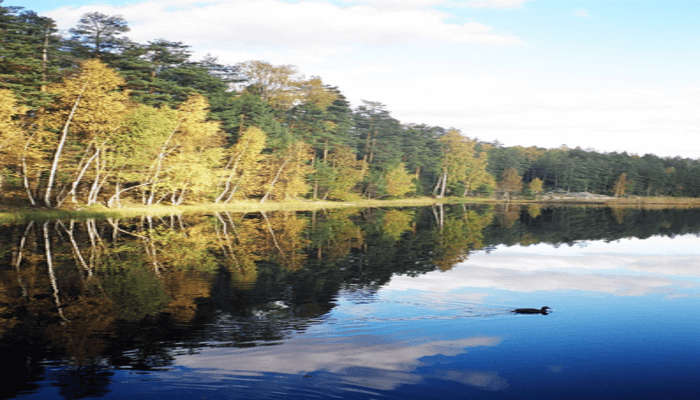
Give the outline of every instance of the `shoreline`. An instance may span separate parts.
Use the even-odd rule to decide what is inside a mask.
[[[479,197],[450,197],[444,198],[419,197],[414,198],[379,200],[332,201],[317,200],[271,201],[263,203],[253,200],[240,201],[226,204],[208,203],[176,206],[172,205],[155,205],[149,206],[135,205],[118,208],[107,208],[103,206],[71,209],[25,208],[0,208],[0,222],[22,221],[32,219],[133,217],[222,212],[309,211],[328,209],[379,207],[415,207],[439,204],[455,204],[496,205],[500,204],[554,206],[585,206],[663,209],[664,208],[700,208],[700,198],[651,197],[588,199],[562,197],[557,199],[512,199],[508,201],[502,199]]]

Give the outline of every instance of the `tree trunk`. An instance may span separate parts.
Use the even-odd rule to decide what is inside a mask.
[[[110,198],[107,203],[109,208],[110,207],[116,202],[116,204],[120,207],[121,207],[120,200],[120,195],[125,192],[141,187],[145,186],[150,184],[150,182],[145,182],[147,183],[140,184],[126,188],[123,189],[119,189],[119,185],[117,182],[117,186],[115,190],[115,194],[111,197]]]
[[[150,181],[151,185],[151,189],[147,201],[146,205],[151,205],[153,202],[155,194],[155,186],[157,182],[162,166],[162,162],[166,154],[167,148],[172,138],[177,130],[179,129],[180,124],[179,122],[171,132],[169,136],[166,140],[162,146],[160,151],[157,157],[155,171],[153,176]]]
[[[41,75],[42,82],[40,88],[41,93],[46,92],[47,84],[46,86],[47,78],[48,54],[49,34],[49,30],[47,26],[44,34],[44,38],[42,50]]]
[[[180,205],[183,203],[185,194],[187,190],[187,188],[183,188],[181,192],[179,197],[177,199],[175,205]]]
[[[71,189],[68,194],[71,196],[72,203],[77,204],[76,194],[77,188],[81,180],[88,168],[91,163],[98,155],[100,151],[98,147],[92,156],[88,160],[85,164],[72,184]]]
[[[317,200],[318,196],[318,180],[317,176],[314,176],[314,178],[313,193],[312,198],[314,201]],[[316,156],[315,151],[313,157],[312,162],[312,166],[315,166],[316,162]]]
[[[267,191],[261,200],[260,203],[264,203],[269,197],[282,172],[288,161],[288,159],[285,159],[271,182]]]
[[[465,188],[463,193],[463,197],[465,197],[470,194],[470,189],[471,185],[470,181],[466,181],[468,182],[465,182]]]
[[[238,164],[242,155],[246,152],[250,142],[250,140],[247,140],[244,148],[236,155],[234,163],[232,167],[231,172],[225,183],[225,187],[219,196],[215,199],[215,203],[221,201],[230,188],[231,182],[236,173]]]
[[[442,179],[442,175],[440,175],[432,192],[433,196],[437,196],[441,185]]]
[[[440,193],[439,198],[444,198],[446,190],[447,172],[446,168],[443,172],[443,175],[441,189]]]
[[[99,155],[98,154],[98,159],[95,163],[95,178],[88,194],[87,204],[88,206],[94,204],[95,200],[92,199],[96,199],[95,193],[98,187],[100,179],[100,174],[101,172]]]
[[[22,154],[22,175],[23,185],[27,194],[29,201],[32,206],[36,206],[36,202],[32,194],[29,184],[27,171],[26,158],[26,154]],[[25,152],[28,145],[29,141],[25,147]]]
[[[365,149],[363,157],[363,161],[368,162],[370,150],[370,146],[372,135],[372,131],[370,128],[368,131],[365,144]]]
[[[47,207],[51,207],[51,193],[61,153],[63,149],[67,136],[70,124],[74,116],[83,94],[87,86],[87,82],[82,87],[81,91],[75,101],[64,125],[62,130],[60,139],[54,154],[54,156],[44,197],[44,202]]]

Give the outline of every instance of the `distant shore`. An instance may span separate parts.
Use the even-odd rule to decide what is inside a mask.
[[[159,216],[166,215],[223,212],[306,211],[343,208],[385,207],[406,207],[427,206],[439,204],[487,204],[538,205],[542,206],[555,205],[628,207],[643,208],[700,208],[700,198],[662,197],[633,197],[617,198],[607,197],[583,198],[561,195],[530,199],[518,198],[508,201],[491,197],[452,197],[442,198],[422,197],[401,199],[340,201],[319,201],[305,200],[260,202],[252,200],[221,204],[212,203],[174,206],[168,205],[160,205],[146,206],[134,204],[118,208],[107,208],[102,206],[71,209],[26,208],[0,208],[0,221],[9,222],[36,219],[67,218],[113,218],[136,217],[144,215]]]

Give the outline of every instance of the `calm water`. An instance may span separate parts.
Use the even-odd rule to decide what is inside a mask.
[[[700,397],[700,210],[615,210],[603,208],[497,208],[459,206],[439,208],[346,210],[310,213],[228,214],[120,220],[33,221],[25,224],[0,226],[0,362],[3,370],[0,397],[43,399],[59,398],[280,399],[308,398],[641,399],[694,399]],[[512,308],[552,306],[550,315],[516,315]]]

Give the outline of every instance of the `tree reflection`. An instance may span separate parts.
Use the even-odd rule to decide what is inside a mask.
[[[0,349],[11,368],[0,396],[5,397],[36,388],[36,381],[49,378],[61,385],[64,397],[97,396],[106,392],[112,367],[151,369],[170,366],[176,346],[195,349],[216,341],[245,347],[282,340],[295,331],[302,331],[318,321],[334,307],[339,291],[354,292],[369,297],[395,275],[415,275],[435,270],[445,271],[468,258],[470,252],[502,244],[569,243],[585,240],[697,233],[700,229],[700,214],[691,210],[664,210],[650,211],[589,208],[492,207],[458,205],[408,209],[331,210],[308,213],[287,212],[243,214],[219,213],[195,216],[147,217],[132,219],[35,221],[21,226],[1,226],[0,253],[4,261],[0,273]],[[58,360],[64,367],[58,375],[46,377],[42,364],[46,360]]]

